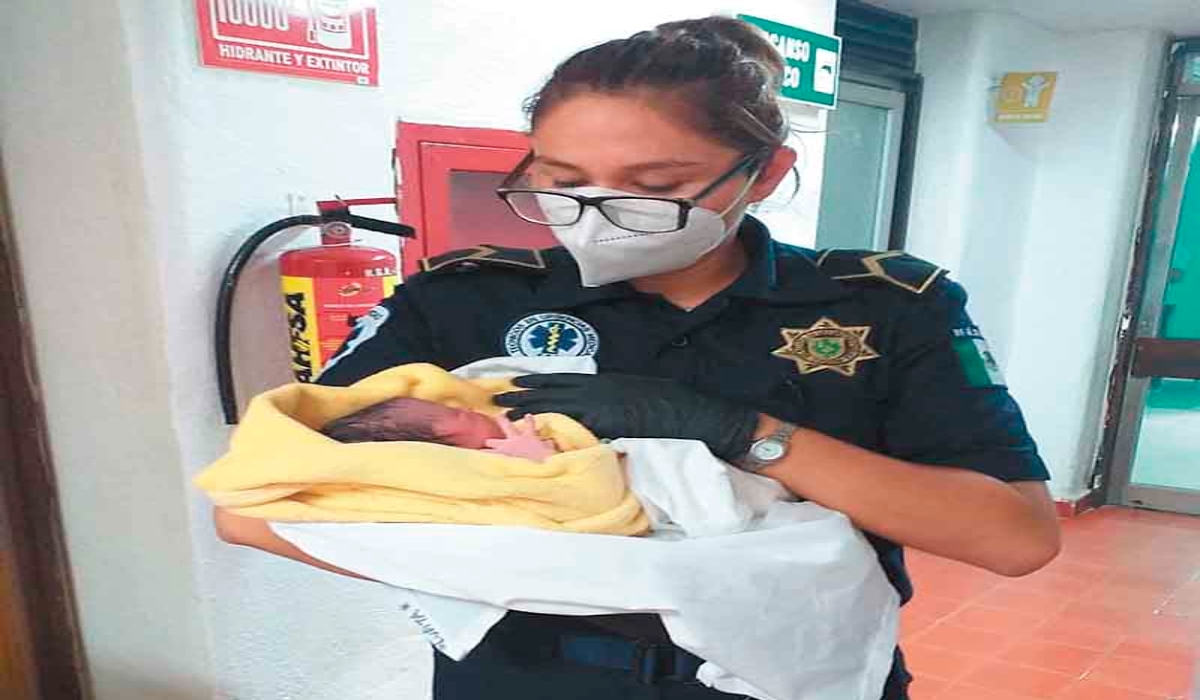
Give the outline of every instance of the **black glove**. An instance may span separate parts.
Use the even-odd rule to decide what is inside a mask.
[[[496,405],[510,408],[509,417],[514,420],[528,414],[543,413],[561,413],[577,419],[601,438],[649,437],[703,440],[717,457],[728,460],[742,458],[748,450],[759,421],[758,412],[717,399],[702,395],[675,380],[622,374],[596,375],[561,373],[520,376],[512,381],[515,385],[529,390],[502,394],[495,397]]]

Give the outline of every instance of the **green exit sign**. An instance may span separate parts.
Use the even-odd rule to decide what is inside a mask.
[[[739,14],[738,18],[762,29],[784,57],[786,65],[781,94],[784,98],[828,108],[836,108],[841,59],[841,38],[825,35],[749,15]]]

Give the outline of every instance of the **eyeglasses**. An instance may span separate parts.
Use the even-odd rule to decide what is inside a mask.
[[[727,171],[693,197],[689,198],[635,197],[619,195],[591,197],[550,190],[514,188],[510,187],[533,161],[534,155],[531,151],[505,179],[495,191],[517,216],[531,223],[552,226],[567,226],[577,223],[582,217],[585,207],[595,207],[611,223],[625,230],[640,233],[668,233],[685,228],[689,211],[698,206],[698,202],[737,175],[757,165],[761,159],[761,154],[748,154],[742,157]]]

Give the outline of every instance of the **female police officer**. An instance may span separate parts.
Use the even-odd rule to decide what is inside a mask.
[[[666,437],[702,440],[719,456],[779,481],[798,496],[846,513],[870,537],[891,580],[905,599],[912,595],[900,548],[905,545],[1016,577],[1039,568],[1057,553],[1059,533],[1044,482],[1048,475],[981,337],[964,311],[965,293],[933,266],[905,255],[833,251],[821,255],[773,242],[763,224],[744,215],[749,204],[767,197],[793,165],[796,154],[783,144],[788,127],[776,97],[783,65],[773,47],[753,28],[731,18],[675,22],[582,51],[564,62],[530,103],[532,151],[499,192],[518,216],[551,226],[564,247],[540,252],[488,246],[438,256],[366,318],[319,380],[340,386],[396,364],[421,361],[452,367],[495,355],[593,355],[599,375],[536,375],[516,380],[526,390],[499,397],[512,413],[559,412],[574,416],[602,437]],[[688,699],[729,697],[691,682],[699,660],[672,646],[656,616],[630,615],[577,619],[511,613],[467,659],[456,664],[438,656],[434,697],[445,700],[653,697]],[[275,537],[265,527],[218,514],[218,525],[226,538],[323,566]],[[908,680],[899,651],[884,699],[906,699]]]

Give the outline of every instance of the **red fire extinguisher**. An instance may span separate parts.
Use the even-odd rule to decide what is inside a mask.
[[[292,371],[299,382],[310,382],[329,361],[352,331],[357,319],[391,294],[398,281],[396,258],[389,251],[357,244],[353,239],[353,229],[360,228],[402,237],[415,237],[415,230],[405,225],[349,214],[351,205],[394,204],[395,198],[318,201],[319,215],[294,216],[271,223],[256,232],[241,246],[226,269],[218,299],[215,335],[217,374],[223,412],[227,424],[237,423],[237,406],[230,353],[230,316],[238,277],[255,249],[275,234],[297,226],[320,226],[319,246],[286,251],[279,258],[282,291],[289,329]]]
[[[396,257],[386,250],[354,244],[352,227],[343,221],[330,221],[320,227],[320,246],[285,251],[279,258],[282,290],[290,333],[291,367],[297,381],[308,382],[320,372],[350,334],[358,318],[391,294],[398,281]]]

